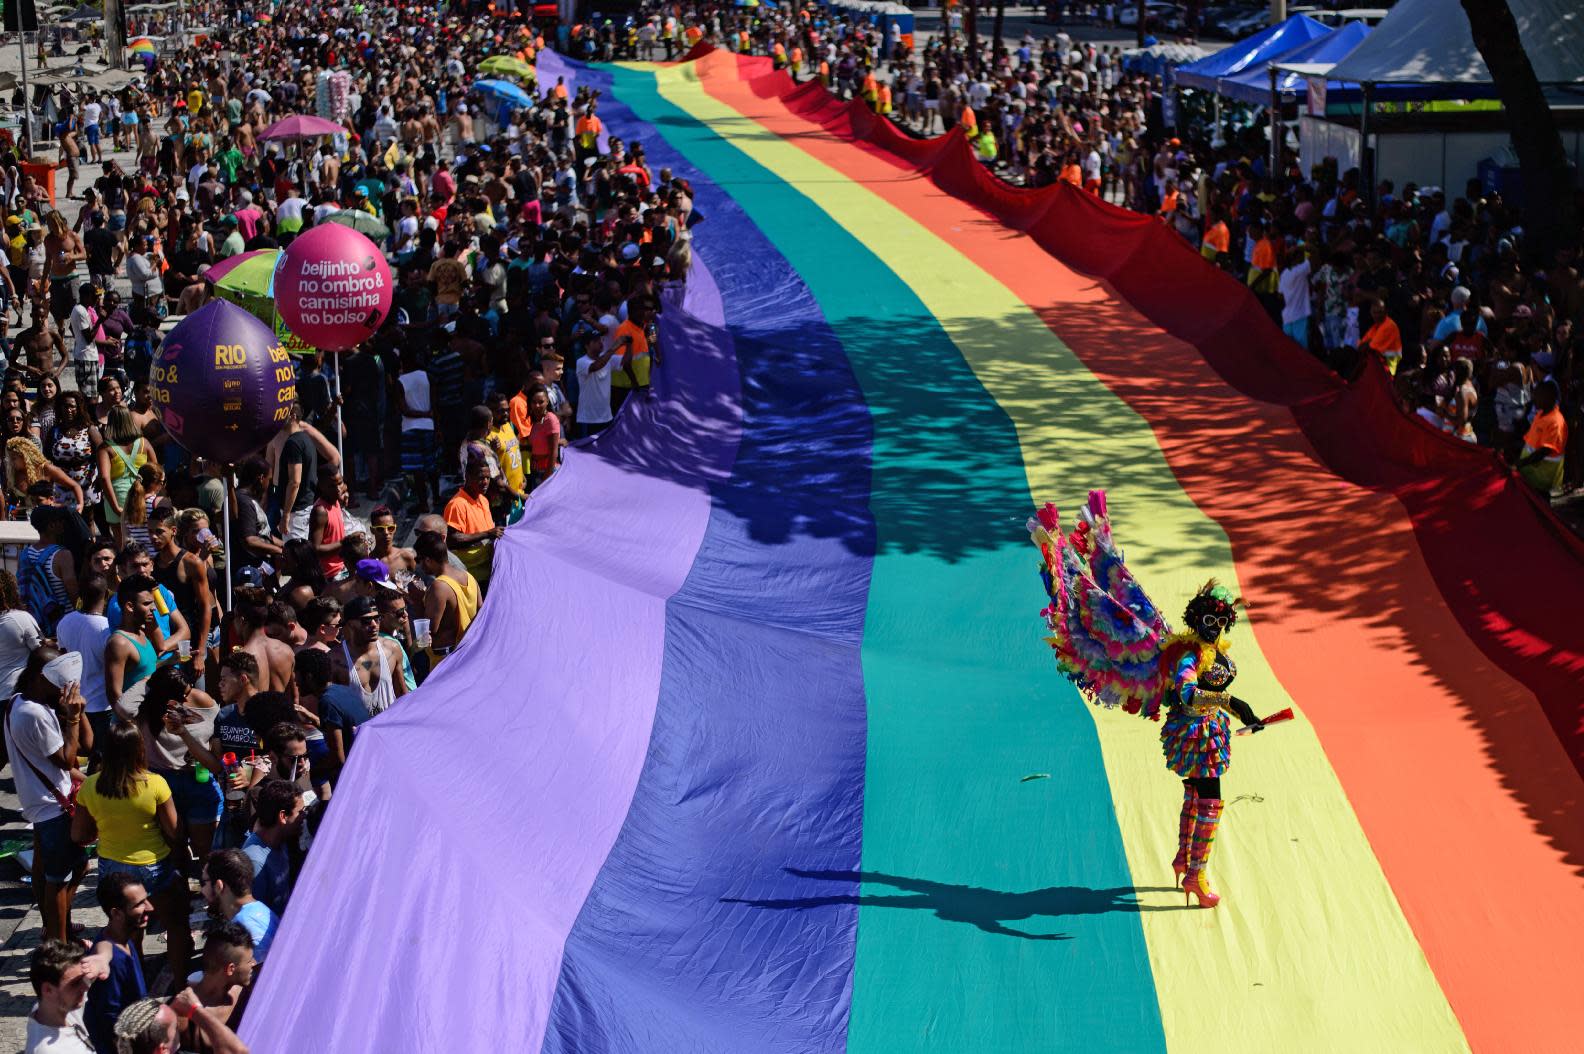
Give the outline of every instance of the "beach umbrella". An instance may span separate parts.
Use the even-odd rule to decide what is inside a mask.
[[[211,266],[204,274],[204,278],[214,289],[217,296],[241,307],[272,327],[281,345],[293,355],[309,354],[313,349],[293,335],[281,320],[274,301],[273,279],[282,250],[273,248],[256,250],[234,255]]]
[[[262,249],[234,255],[213,265],[202,276],[213,288],[217,296],[241,307],[268,325],[274,326],[277,314],[273,298],[273,276],[281,249]]]
[[[329,120],[309,115],[299,114],[284,118],[271,124],[257,137],[261,140],[294,140],[314,138],[339,134],[346,130],[341,125]]]
[[[281,250],[272,248],[249,251],[231,256],[211,266],[205,273],[204,278],[219,291],[232,292],[240,295],[270,297],[274,270]]]
[[[475,82],[472,88],[483,95],[511,108],[527,108],[533,105],[533,98],[522,88],[510,82],[496,79],[486,79]]]
[[[511,76],[533,81],[536,77],[534,67],[520,59],[511,56],[497,55],[487,59],[478,67],[480,72],[501,76]]]
[[[342,209],[328,216],[325,222],[343,225],[359,232],[372,240],[379,241],[390,236],[390,228],[380,219],[361,209]]]

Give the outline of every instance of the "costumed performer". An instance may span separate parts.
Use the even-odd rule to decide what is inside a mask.
[[[1132,575],[1112,538],[1104,491],[1092,491],[1071,535],[1063,535],[1056,507],[1047,503],[1027,525],[1043,556],[1042,577],[1051,602],[1042,613],[1052,634],[1047,638],[1061,670],[1091,702],[1157,720],[1166,712],[1160,738],[1168,766],[1184,783],[1177,852],[1172,865],[1187,898],[1196,896],[1200,907],[1215,907],[1221,899],[1210,887],[1206,871],[1224,805],[1219,781],[1230,765],[1231,712],[1253,733],[1266,727],[1250,706],[1227,691],[1236,675],[1227,640],[1242,601],[1212,579],[1189,600],[1184,617],[1188,629],[1174,633]]]

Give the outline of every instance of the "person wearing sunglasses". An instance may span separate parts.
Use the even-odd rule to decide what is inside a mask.
[[[1187,628],[1163,648],[1162,669],[1170,679],[1170,706],[1160,735],[1168,767],[1183,780],[1184,799],[1179,821],[1179,848],[1172,865],[1186,895],[1196,896],[1201,906],[1215,907],[1221,898],[1209,888],[1205,872],[1223,808],[1220,779],[1230,765],[1231,725],[1226,713],[1233,713],[1255,733],[1265,727],[1249,704],[1227,693],[1237,671],[1228,653],[1228,633],[1236,622],[1239,599],[1212,578],[1190,600],[1183,615]]]

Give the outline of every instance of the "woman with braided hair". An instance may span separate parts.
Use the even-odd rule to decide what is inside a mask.
[[[1249,732],[1258,732],[1266,726],[1248,704],[1227,692],[1237,672],[1229,654],[1228,633],[1237,620],[1238,597],[1212,579],[1197,591],[1185,609],[1186,630],[1173,633],[1127,567],[1111,536],[1104,491],[1092,491],[1074,532],[1063,535],[1055,506],[1046,504],[1028,524],[1043,559],[1041,574],[1051,602],[1043,613],[1059,668],[1091,702],[1158,720],[1165,716],[1160,736],[1167,765],[1184,783],[1177,852],[1172,867],[1187,897],[1196,897],[1201,907],[1215,907],[1221,898],[1209,888],[1206,870],[1223,808],[1220,779],[1229,767],[1232,729],[1228,714],[1236,715]]]

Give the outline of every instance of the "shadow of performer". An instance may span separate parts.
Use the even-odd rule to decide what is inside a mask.
[[[1032,940],[1054,941],[1071,939],[1066,933],[1042,934],[1013,928],[1005,923],[1037,918],[1166,910],[1170,907],[1139,904],[1134,897],[1140,892],[1173,892],[1167,888],[1120,887],[1102,890],[1076,886],[1053,886],[1022,892],[1009,892],[975,886],[946,883],[868,871],[785,869],[787,873],[801,878],[850,884],[863,883],[888,886],[901,892],[895,894],[859,893],[816,894],[805,897],[763,900],[723,898],[722,903],[735,903],[775,910],[798,910],[845,904],[933,911],[943,921],[967,923],[989,934]]]

